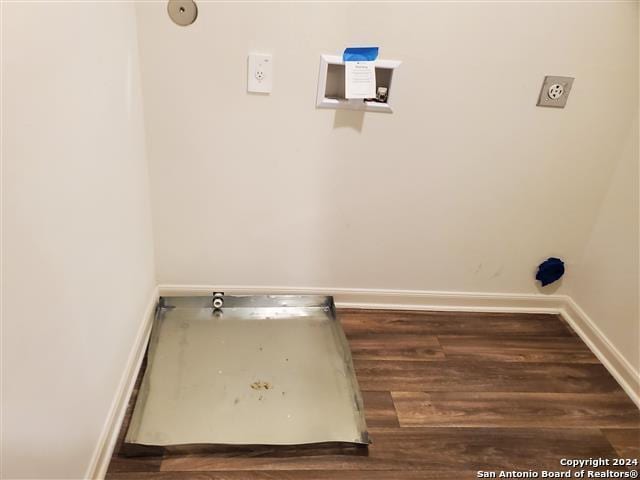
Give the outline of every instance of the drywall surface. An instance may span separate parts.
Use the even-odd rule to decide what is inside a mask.
[[[638,42],[636,3],[501,3],[449,2],[427,3],[200,3],[198,20],[190,27],[178,27],[169,20],[164,4],[151,2],[137,5],[156,248],[156,263],[160,283],[406,289],[467,292],[539,293],[533,274],[539,262],[552,255],[564,258],[569,271],[560,289],[555,285],[545,291],[562,293],[572,278],[617,164],[611,158],[625,140],[637,106]],[[380,45],[380,58],[402,60],[393,92],[394,114],[339,112],[314,108],[320,53],[337,53],[353,42]],[[246,55],[253,51],[274,54],[274,89],[271,95],[246,93]],[[545,74],[576,76],[566,110],[535,107]]]
[[[98,443],[143,314],[155,285],[147,170],[145,154],[134,8],[131,4],[112,2],[57,3],[24,2],[2,4],[2,218],[3,222],[2,309],[2,478],[83,478]]]
[[[607,180],[607,191],[600,205],[581,258],[575,266],[569,290],[571,296],[630,365],[631,369],[640,375],[640,271],[639,262],[640,244],[639,227],[640,207],[639,184],[639,167],[640,159],[638,109],[640,84],[637,69],[632,78],[636,87],[635,95],[630,95],[627,102],[636,108],[635,118],[617,147],[605,159],[613,168],[612,174]],[[637,3],[635,17],[637,22],[640,14]],[[639,46],[637,37],[634,45]],[[636,58],[640,52],[636,50]]]
[[[575,270],[569,290],[571,296],[589,316],[636,372],[640,373],[640,356],[639,267],[639,235],[638,231],[639,203],[639,188],[638,183],[639,169],[638,124],[637,120],[628,131],[627,139],[621,144],[619,152],[613,152],[609,159],[615,169],[581,260],[575,266]]]
[[[582,257],[576,266],[574,278],[570,287],[570,294],[636,372],[640,376],[640,271],[639,260],[640,248],[639,219],[640,215],[639,168],[640,159],[638,109],[640,83],[636,72],[636,96],[630,96],[629,101],[636,109],[636,118],[617,150],[612,152],[608,159],[615,168],[608,182],[607,192],[598,210],[596,218]],[[640,14],[637,10],[635,17],[637,21]]]

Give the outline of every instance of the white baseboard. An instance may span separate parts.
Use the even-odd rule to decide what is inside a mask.
[[[616,380],[636,405],[640,408],[640,374],[623,356],[591,319],[571,297],[567,297],[566,302],[560,313],[567,322],[580,337]]]
[[[123,373],[97,445],[84,478],[91,479],[101,479],[105,477],[127,407],[129,399],[132,393],[140,366],[143,360],[159,295],[157,286],[151,294],[133,344]]]
[[[308,295],[332,295],[338,307],[347,308],[396,309],[411,310],[501,312],[558,313],[566,302],[566,297],[562,295],[487,293],[457,292],[441,292],[406,290],[360,289],[319,287],[241,286],[191,285],[159,285],[160,296],[201,295],[219,291],[234,295],[243,295],[254,294],[258,295],[275,294]]]

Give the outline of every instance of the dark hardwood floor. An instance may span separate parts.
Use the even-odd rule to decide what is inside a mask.
[[[307,448],[303,449],[260,447],[248,449],[227,449],[212,453],[167,453],[158,456],[128,457],[123,454],[122,443],[137,390],[133,395],[108,472],[108,479],[277,480],[356,480],[477,479],[477,471],[524,470],[568,470],[559,464],[561,459],[616,458],[640,458],[640,412],[588,348],[556,314],[484,314],[474,313],[341,310],[338,314],[351,345],[355,368],[363,395],[367,421],[373,444],[367,449]]]

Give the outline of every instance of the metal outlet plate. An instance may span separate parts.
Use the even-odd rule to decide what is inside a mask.
[[[536,106],[558,108],[564,108],[566,104],[574,79],[573,77],[557,76],[545,76]]]
[[[198,14],[198,10],[197,6],[193,0],[169,0],[167,7],[167,11],[173,22],[180,26],[187,26],[192,24],[196,19]]]

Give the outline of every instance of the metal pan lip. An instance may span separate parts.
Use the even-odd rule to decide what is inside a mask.
[[[281,308],[285,307],[330,308],[334,308],[334,304],[333,297],[329,296],[315,295],[224,295],[224,309],[231,308],[255,308],[276,307]],[[163,305],[167,307],[194,308],[206,308],[212,306],[213,299],[213,295],[198,295],[194,296],[161,296]]]

